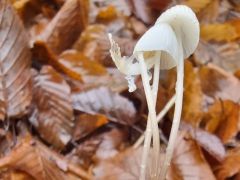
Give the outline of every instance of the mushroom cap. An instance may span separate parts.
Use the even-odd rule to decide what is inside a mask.
[[[197,47],[199,40],[199,35],[200,31],[199,24],[198,20],[194,12],[188,7],[184,5],[177,5],[167,10],[163,13],[160,16],[157,20],[155,24],[155,25],[163,23],[166,23],[170,25],[175,32],[177,37],[177,38],[181,38],[183,50],[183,53],[184,59],[190,56],[194,51]]]
[[[143,53],[144,58],[148,68],[149,70],[152,66],[153,68],[154,63],[158,57],[160,61],[160,68],[163,69],[169,69],[177,65],[178,55],[178,44],[177,39],[175,33],[171,27],[171,26],[165,23],[158,23],[160,24],[156,24],[147,31],[144,34],[139,40],[136,44],[133,53],[136,57],[140,54],[138,53]],[[159,53],[161,53],[160,57]]]

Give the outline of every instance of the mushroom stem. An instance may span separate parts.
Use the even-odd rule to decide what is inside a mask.
[[[176,95],[174,95],[167,103],[165,106],[157,116],[157,122],[159,123],[161,120],[166,114],[169,110],[174,104],[176,99]],[[144,138],[146,134],[146,132],[144,132],[138,139],[133,146],[133,148],[137,148],[141,145],[144,140]]]
[[[180,122],[182,109],[183,95],[183,91],[184,71],[184,60],[183,58],[182,43],[180,38],[179,44],[180,54],[180,58],[178,62],[177,69],[177,73],[176,92],[176,97],[174,114],[171,131],[170,133],[169,142],[166,151],[166,153],[162,168],[160,175],[160,180],[165,180],[166,175],[171,161],[175,145],[175,141],[178,133],[178,130]]]
[[[158,167],[160,143],[159,140],[159,134],[158,125],[156,119],[155,102],[157,101],[154,101],[152,91],[149,83],[149,79],[147,71],[147,69],[142,52],[139,56],[139,60],[141,71],[141,73],[143,84],[144,89],[146,96],[147,103],[149,111],[150,121],[147,122],[147,127],[145,140],[143,152],[142,157],[141,169],[140,176],[140,180],[144,180],[146,175],[146,167],[148,156],[151,139],[151,134],[153,134],[153,152],[154,156],[153,158],[154,162],[153,171],[153,179],[157,178],[157,171]],[[152,132],[151,130],[152,127]]]

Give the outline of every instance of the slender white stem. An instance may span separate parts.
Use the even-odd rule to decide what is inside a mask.
[[[157,52],[154,68],[153,84],[152,88],[153,100],[155,107],[156,107],[157,96],[158,92],[158,86],[159,82],[160,68],[161,52]]]
[[[169,110],[174,104],[176,99],[176,95],[174,95],[167,103],[165,106],[157,116],[157,122],[159,123],[161,120],[166,114]],[[137,148],[143,143],[145,134],[147,133],[145,132],[144,132],[135,143],[133,146],[133,148]]]
[[[184,52],[180,51],[180,58],[177,67],[177,73],[176,92],[176,97],[175,108],[172,126],[170,134],[169,142],[166,151],[166,155],[163,164],[162,169],[160,175],[160,180],[165,180],[168,169],[169,166],[172,158],[173,152],[175,146],[175,142],[177,135],[180,122],[182,109],[183,94],[183,90],[184,70],[184,64],[183,53]],[[181,41],[179,41],[180,47],[179,45],[180,50],[182,50]]]
[[[150,119],[150,122],[147,122],[147,128],[146,137],[145,141],[151,141],[151,131],[149,131],[150,128],[152,128],[153,136],[153,152],[154,156],[153,158],[154,162],[153,171],[153,179],[157,178],[157,176],[158,172],[157,172],[159,160],[160,147],[159,136],[158,125],[156,119],[156,113],[155,108],[154,101],[151,88],[149,83],[149,79],[147,71],[147,68],[144,59],[143,54],[140,54],[139,57],[139,61],[141,69],[141,73],[143,84],[144,89],[148,106]],[[140,176],[140,180],[144,180],[146,176],[146,166],[148,157],[149,149],[148,151],[146,147],[144,147],[142,156],[141,171]],[[151,127],[149,124],[149,123],[151,123]],[[149,144],[144,143],[147,145]],[[150,133],[150,138],[149,136]]]

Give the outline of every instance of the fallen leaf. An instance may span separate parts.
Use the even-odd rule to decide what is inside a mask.
[[[73,71],[81,77],[82,77],[83,81],[88,81],[85,79],[92,78],[89,76],[102,76],[106,74],[107,73],[105,67],[98,63],[98,62],[91,60],[88,58],[83,54],[74,50],[66,50],[68,51],[64,51],[59,57],[59,58],[58,62],[68,69],[69,69],[72,71]]]
[[[84,137],[92,132],[98,128],[108,123],[108,121],[106,117],[102,115],[94,115],[86,114],[82,114],[78,116],[75,121],[75,129],[73,135],[74,139],[80,139]]]
[[[185,61],[184,80],[184,97],[182,113],[182,118],[185,122],[189,123],[195,127],[199,127],[198,126],[201,120],[203,113],[203,94],[201,86],[201,82],[196,67],[195,69],[190,61]],[[173,70],[169,71],[167,75],[167,78],[163,81],[166,83],[167,91],[172,93],[170,94],[173,95],[175,90],[176,78],[176,72],[174,68]]]
[[[87,169],[92,165],[96,164],[100,161],[114,157],[114,156],[120,152],[127,140],[128,135],[128,131],[124,128],[115,128],[103,132],[103,133],[93,135],[93,136],[82,143],[79,144],[76,148],[72,150],[72,152],[68,154],[68,159],[69,159],[73,162],[82,166]]]
[[[216,175],[218,180],[223,180],[228,179],[238,174],[238,176],[239,178],[240,171],[240,150],[238,147],[237,149],[230,151],[229,151],[227,156],[223,162],[220,166],[216,168]],[[234,178],[234,179],[238,179],[238,178]]]
[[[240,82],[233,74],[229,73],[222,69],[212,64],[207,64],[209,65],[203,66],[199,69],[199,75],[201,82],[201,86],[204,94],[214,99],[229,100],[233,101],[234,102],[239,102],[240,98],[239,94]]]
[[[132,149],[130,148],[120,153],[111,159],[104,161],[100,162],[93,170],[94,175],[94,179],[99,180],[111,179],[112,180],[121,180],[125,179],[130,180],[137,180],[139,176],[139,171],[141,160],[141,156],[142,150],[141,148],[137,149]]]
[[[70,88],[63,78],[53,69],[49,66],[44,66],[39,74],[35,76],[34,81],[34,93],[33,91],[34,96],[33,100],[35,105],[31,116],[30,121],[38,131],[41,137],[54,146],[61,149],[68,143],[72,136],[73,128],[73,118],[74,120],[73,111],[71,97],[71,92]]]
[[[104,87],[99,87],[101,88],[94,89],[84,92],[75,92],[72,94],[73,106],[75,110],[77,110],[91,114],[101,114],[106,115],[109,119],[109,120],[123,124],[127,124],[130,125],[134,123],[135,121],[135,117],[136,111],[134,106],[132,105],[134,104],[124,97],[118,94],[113,92],[109,89]]]
[[[203,121],[205,125],[205,129],[210,132],[213,133],[217,134],[219,137],[223,142],[225,144],[229,142],[236,136],[240,129],[240,118],[239,114],[240,110],[239,104],[233,102],[229,100],[224,100],[226,101],[216,101],[213,105],[209,107],[209,111],[205,114]]]
[[[47,26],[43,32],[37,37],[37,40],[46,42],[47,46],[56,54],[58,55],[59,54],[64,50],[70,47],[75,41],[78,37],[85,26],[84,22],[86,17],[83,17],[81,13],[82,11],[82,4],[85,2],[82,0],[67,0],[62,7]]]
[[[31,76],[30,68],[31,62],[31,55],[30,50],[28,44],[28,39],[27,34],[19,18],[10,3],[6,0],[0,0],[0,45],[1,43],[0,51],[0,55],[1,59],[0,63],[1,75],[0,82],[1,80],[0,95],[0,118],[2,121],[6,117],[18,117],[26,114],[27,109],[31,102],[32,97]]]
[[[2,180],[34,180],[33,177],[32,177],[26,173],[19,171],[7,171],[5,172],[1,172],[0,177]]]
[[[24,23],[25,23],[29,22],[31,18],[40,12],[41,5],[39,0],[17,0],[19,1],[15,1],[13,4],[14,9],[17,11],[19,16],[20,16]]]
[[[217,136],[199,128],[195,128],[188,124],[183,122],[181,122],[180,129],[189,132],[194,140],[205,150],[217,160],[221,163],[224,159],[226,155],[226,152],[223,144],[221,140]]]
[[[97,16],[98,19],[103,20],[109,20],[113,19],[117,17],[117,10],[114,6],[110,5],[105,8],[100,10]]]
[[[74,164],[72,164],[67,161],[62,157],[53,151],[48,148],[38,141],[34,139],[29,135],[27,135],[20,139],[17,145],[13,148],[11,152],[4,157],[0,159],[0,169],[2,170],[7,168],[9,170],[17,170],[22,171],[30,175],[34,178],[38,180],[47,179],[51,180],[60,179],[70,179],[70,174],[79,178],[83,177],[84,178],[89,179],[89,175],[80,167]]]
[[[215,21],[218,16],[219,6],[219,0],[204,0],[200,1],[196,0],[184,0],[182,4],[186,5],[192,9],[197,15],[197,16],[201,22],[210,22]]]
[[[79,81],[82,81],[82,78],[80,74],[71,69],[67,67],[63,64],[59,62],[58,57],[47,47],[46,43],[45,43],[41,41],[35,41],[34,44],[34,46],[32,50],[35,60],[43,64],[47,64],[51,65],[56,69],[61,72],[69,76],[70,77]]]
[[[201,150],[195,140],[187,133],[182,131],[183,132],[179,132],[176,142],[172,161],[171,165],[169,170],[167,179],[173,180],[182,179],[203,179],[214,180],[216,179],[210,167],[204,158],[203,154],[202,154]]]
[[[84,81],[85,82],[80,81],[70,78],[65,77],[70,85],[72,90],[75,91],[85,91],[87,90],[96,88],[101,87],[103,86],[108,88],[115,92],[123,92],[123,91],[128,89],[128,84],[125,78],[125,74],[124,76],[117,68],[106,68],[106,74],[101,76],[85,76]]]
[[[110,20],[122,15],[126,16],[130,16],[131,14],[131,10],[129,6],[128,1],[124,0],[119,1],[117,0],[91,0],[90,3],[90,22],[94,22],[98,20]]]
[[[194,54],[195,59],[196,61],[201,63],[202,64],[212,63],[226,70],[227,71],[233,72],[240,68],[239,58],[240,54],[240,47],[238,43],[233,43],[235,42],[220,44],[212,43],[201,41],[200,42]]]
[[[233,20],[223,23],[219,23],[211,24],[201,25],[201,38],[207,41],[213,40],[219,42],[225,41],[229,42],[231,41],[238,40],[240,37],[240,21],[238,18],[237,20]]]
[[[99,138],[101,139],[101,143],[99,145],[95,155],[94,160],[97,162],[101,161],[99,160],[108,159],[113,157],[118,153],[119,153],[124,141],[126,141],[126,140],[128,136],[128,132],[125,127],[120,129],[116,128],[114,129],[113,129],[108,132],[104,133],[97,138]]]
[[[131,0],[132,5],[133,7],[133,11],[136,17],[140,19],[145,23],[147,24],[151,24],[155,22],[153,21],[156,20],[156,16],[155,18],[153,10],[150,8],[149,4],[150,4],[148,0],[136,1],[138,0]]]

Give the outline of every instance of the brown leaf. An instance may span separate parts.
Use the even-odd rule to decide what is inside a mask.
[[[24,136],[26,137],[21,138],[19,142],[8,155],[0,159],[0,169],[4,169],[6,168],[10,170],[17,170],[25,172],[33,177],[38,180],[48,179],[49,180],[71,179],[69,175],[80,178],[81,177],[88,179],[90,179],[88,174],[79,167],[66,161],[65,159],[42,144],[28,135]]]
[[[73,130],[73,111],[71,99],[71,92],[70,88],[63,78],[53,69],[49,66],[44,66],[41,71],[39,75],[35,76],[34,81],[34,102],[35,107],[33,111],[32,115],[30,119],[31,122],[39,132],[42,137],[48,142],[58,148],[63,148],[67,144],[71,137]]]
[[[240,125],[239,107],[240,109],[239,104],[233,102],[229,100],[224,100],[226,101],[216,101],[213,105],[209,107],[209,110],[204,117],[203,122],[204,120],[206,130],[212,133],[216,133],[224,143],[227,143],[231,141],[236,135],[239,131],[240,130],[239,123]]]
[[[32,96],[31,89],[31,75],[30,71],[31,57],[30,50],[28,44],[28,38],[23,26],[20,20],[10,4],[9,5],[8,0],[0,0],[0,45],[1,43],[0,52],[0,58],[1,56],[0,65],[1,76],[0,101],[0,119],[4,119],[5,116],[12,117],[21,116],[26,113],[27,107],[30,105]]]
[[[212,40],[219,42],[225,41],[229,42],[231,41],[238,40],[240,37],[240,21],[238,18],[237,20],[233,20],[223,23],[219,23],[211,24],[201,25],[201,38],[202,38],[207,41]]]
[[[192,138],[188,133],[184,132],[179,132],[178,138],[177,138],[173,157],[171,165],[169,171],[167,180],[168,179],[174,180],[183,179],[203,179],[214,180],[216,179],[213,174],[202,153],[201,150],[196,142]]]
[[[132,103],[127,99],[118,94],[113,92],[107,88],[103,87],[102,87],[95,89],[84,92],[77,92],[72,94],[73,104],[74,109],[91,114],[101,114],[105,115],[112,121],[124,124],[133,124],[135,121],[135,116],[136,112],[135,108]]]
[[[182,114],[182,118],[185,122],[189,123],[195,127],[199,127],[198,126],[201,120],[203,113],[203,93],[201,88],[201,84],[199,76],[196,70],[190,61],[185,61],[184,80],[184,97]],[[167,88],[168,92],[173,92],[175,91],[176,77],[176,70],[172,70],[168,72],[168,77],[166,78]]]
[[[106,70],[104,66],[95,61],[93,61],[88,58],[83,54],[74,50],[66,50],[68,51],[64,51],[59,57],[59,63],[66,67],[66,68],[70,69],[79,75],[81,78],[82,76],[83,82],[85,78],[85,82],[87,78],[92,78],[88,76],[98,76],[98,77],[106,74]]]
[[[82,13],[84,12],[83,8],[85,1],[81,0],[69,0],[65,2],[65,3],[55,16],[42,33],[37,39],[45,42],[48,46],[55,54],[59,54],[64,50],[71,47],[71,46],[78,37],[83,29],[86,25],[85,23],[86,23],[85,17]]]
[[[128,131],[125,129],[121,128],[115,128],[108,131],[93,136],[77,146],[68,156],[68,159],[78,164],[79,164],[87,169],[89,168],[89,166],[94,164],[105,159],[108,159],[113,157],[120,152],[122,147],[123,147],[127,140],[128,136]]]
[[[145,23],[150,24],[152,24],[156,18],[154,16],[153,10],[150,8],[148,0],[136,1],[138,0],[133,0],[131,1],[133,6],[133,11],[136,17],[140,19]]]
[[[74,134],[73,135],[74,139],[80,139],[89,134],[98,128],[108,123],[108,121],[106,117],[102,115],[97,115],[84,114],[80,115],[76,118]]]
[[[142,150],[141,148],[137,149],[132,149],[130,148],[125,151],[118,154],[114,157],[111,159],[104,161],[100,162],[93,170],[95,176],[94,179],[99,180],[111,179],[112,180],[125,180],[123,179],[132,180],[137,180],[139,176],[139,172],[141,160],[141,156]]]
[[[128,132],[126,128],[116,128],[114,129],[113,129],[108,132],[104,133],[97,137],[99,139],[101,139],[101,143],[99,145],[95,155],[95,161],[99,161],[101,160],[110,158],[115,156],[120,150],[121,146],[122,146],[124,141],[126,141],[128,136]]]
[[[217,19],[219,8],[219,0],[201,0],[201,2],[200,2],[197,0],[184,0],[183,3],[183,4],[188,6],[196,13],[198,17],[201,21],[209,22],[211,22]]]
[[[46,43],[45,43],[41,41],[35,41],[34,46],[32,50],[34,58],[38,61],[42,63],[51,65],[56,69],[61,72],[69,76],[70,77],[79,81],[82,81],[82,78],[80,74],[69,68],[64,65],[65,64],[60,63],[56,55],[47,47]]]
[[[40,12],[41,5],[39,0],[18,0],[13,3],[13,6],[18,13],[18,14],[24,22],[25,23],[29,22],[32,17],[36,15],[36,14]]]
[[[238,174],[238,178],[239,177],[240,171],[240,150],[238,147],[237,149],[230,151],[225,159],[221,165],[217,168],[216,175],[218,180],[223,180],[228,179]],[[233,179],[238,179],[237,177]]]
[[[110,20],[122,15],[126,16],[130,16],[131,14],[131,10],[128,4],[128,1],[124,0],[119,1],[117,0],[110,0],[112,1],[106,0],[91,0],[90,3],[90,20],[92,23],[96,21],[97,20]]]
[[[240,68],[239,58],[240,54],[240,47],[238,43],[230,42],[232,43],[219,44],[200,41],[199,45],[194,54],[195,60],[203,64],[209,63],[210,62],[220,67],[225,69],[227,71],[233,72]]]
[[[234,102],[239,102],[240,96],[239,92],[240,84],[239,80],[233,75],[214,65],[210,64],[206,65],[208,66],[202,66],[199,70],[199,75],[201,80],[201,84],[203,92],[208,96],[215,99],[230,100]]]
[[[220,162],[223,161],[226,155],[225,149],[223,144],[221,140],[215,135],[208,132],[199,128],[194,128],[190,125],[182,122],[180,127],[181,129],[189,132],[194,140],[205,150],[217,160]]]
[[[1,180],[34,180],[31,176],[26,173],[19,171],[9,171],[5,172],[2,172],[0,175]]]

